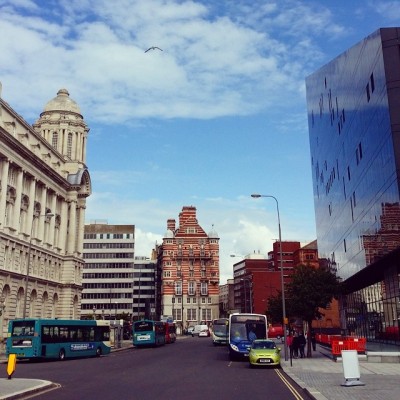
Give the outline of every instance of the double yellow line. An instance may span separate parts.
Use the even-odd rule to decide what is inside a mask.
[[[288,380],[280,370],[276,369],[275,370],[275,371],[279,377],[291,392],[296,400],[305,400],[297,391]]]

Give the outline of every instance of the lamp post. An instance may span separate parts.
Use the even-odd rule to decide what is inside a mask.
[[[93,312],[93,320],[96,320],[96,306],[93,306],[93,310],[92,308]]]
[[[278,222],[279,236],[279,240],[280,262],[280,273],[281,281],[282,303],[282,313],[284,329],[284,339],[285,361],[289,360],[288,359],[287,342],[287,336],[286,327],[287,323],[286,312],[285,300],[284,281],[283,267],[282,252],[282,245],[281,230],[280,217],[278,199],[274,196],[270,195],[252,194],[251,197],[254,198],[258,198],[262,197],[267,198],[271,198],[275,200],[276,204]]]
[[[252,283],[251,279],[247,278],[241,278],[240,280],[244,282],[245,301],[245,312],[247,312],[247,308],[246,293],[246,287],[245,282],[248,282],[249,288],[249,295],[250,309],[250,313],[253,313],[253,305],[252,307],[253,301],[252,287]]]
[[[34,227],[34,219],[36,218],[45,217],[49,217],[49,218],[54,216],[55,215],[51,213],[47,213],[43,215],[34,216],[33,218],[30,237],[28,251],[27,256],[25,282],[24,300],[23,313],[23,318],[26,318],[27,305],[28,287],[30,271],[30,260],[32,245],[32,239]]]

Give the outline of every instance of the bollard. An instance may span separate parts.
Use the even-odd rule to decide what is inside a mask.
[[[15,372],[16,362],[16,354],[9,354],[7,366],[7,369],[8,379],[11,379],[12,374]]]

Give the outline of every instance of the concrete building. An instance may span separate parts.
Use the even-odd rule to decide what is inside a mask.
[[[134,308],[133,299],[134,274],[135,225],[109,225],[105,222],[96,221],[84,227],[83,255],[85,262],[82,281],[83,285],[81,311],[82,317],[90,318],[94,317],[113,320],[124,319],[131,320]]]
[[[135,257],[133,287],[133,320],[146,319],[160,320],[161,316],[161,268],[159,268],[156,259],[150,259],[146,257]]]
[[[340,301],[341,326],[345,333],[364,336],[370,341],[395,343],[400,345],[399,327],[400,319],[400,114],[400,54],[399,50],[400,27],[379,29],[318,70],[306,79],[309,134],[319,257],[326,259],[327,265],[346,285],[347,293]]]
[[[227,318],[230,314],[235,312],[239,312],[239,310],[235,310],[234,301],[234,279],[228,279],[226,284],[219,286],[219,318]]]
[[[192,206],[184,206],[179,216],[179,226],[176,226],[176,221],[170,218],[167,222],[167,230],[162,244],[158,249],[158,261],[162,268],[162,314],[173,318],[181,329],[191,325],[197,324],[203,321],[210,322],[214,319],[219,317],[219,241],[218,234],[213,230],[207,234],[199,224],[196,215],[196,208]]]
[[[4,333],[8,320],[19,317],[80,318],[81,279],[83,265],[82,250],[86,200],[91,193],[90,175],[86,166],[86,143],[89,130],[76,102],[70,98],[67,89],[62,89],[45,106],[37,121],[32,126],[27,122],[0,97],[0,296],[5,306],[0,333]]]

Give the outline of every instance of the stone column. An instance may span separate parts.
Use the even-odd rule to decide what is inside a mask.
[[[48,243],[52,246],[54,245],[55,229],[55,223],[56,217],[55,219],[56,214],[57,194],[55,193],[52,194],[51,205],[51,213],[54,214],[52,218],[50,220],[49,228],[49,232]]]
[[[16,196],[14,208],[13,213],[13,220],[12,222],[14,230],[17,232],[21,231],[21,229],[23,229],[20,225],[21,203],[22,196],[23,180],[23,171],[22,169],[18,169],[16,183]]]
[[[1,172],[0,205],[0,229],[4,228],[6,211],[6,206],[7,190],[8,180],[9,164],[9,160],[5,157],[1,162],[2,165]]]
[[[40,203],[41,203],[41,215],[45,215],[46,211],[47,188],[48,187],[44,186],[43,186]],[[38,222],[38,229],[37,236],[39,240],[43,242],[44,238],[44,230],[45,218],[40,218],[40,216],[39,215]]]
[[[76,240],[76,201],[75,199],[70,201],[69,206],[70,204],[69,213],[69,228],[67,242],[67,253],[69,254],[73,254],[76,250],[76,244],[75,246]]]
[[[33,221],[34,215],[35,195],[36,191],[36,180],[37,179],[33,178],[30,180],[29,195],[29,204],[27,212],[27,217],[26,222],[25,233],[30,236],[32,232]]]
[[[84,254],[83,253],[83,248],[84,230],[85,210],[85,206],[80,206],[78,210],[79,216],[78,238],[77,244],[78,243],[79,244],[79,248],[77,249],[80,255]]]
[[[58,246],[60,247],[62,252],[65,253],[67,252],[67,238],[68,218],[69,218],[68,213],[68,204],[65,198],[63,201],[61,205],[61,217],[60,230],[60,234]]]

